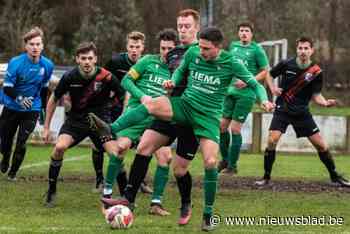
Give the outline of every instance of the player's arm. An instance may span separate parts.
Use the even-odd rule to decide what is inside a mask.
[[[136,81],[142,78],[143,73],[144,73],[148,64],[148,56],[145,56],[139,60],[136,64],[132,66],[125,76],[123,78],[121,84],[124,89],[132,96],[138,99],[142,102],[142,99],[147,97],[148,98],[150,97],[147,95],[135,85]]]
[[[46,110],[46,115],[44,124],[43,139],[46,144],[47,142],[48,144],[50,135],[49,134],[50,130],[50,126],[52,118],[57,106],[60,99],[68,90],[69,84],[68,78],[64,76],[63,77],[59,82],[55,90],[51,95],[47,103]]]
[[[269,63],[268,58],[264,49],[260,46],[258,46],[256,52],[255,57],[256,55],[256,61],[258,66],[260,70],[261,71],[257,74],[256,74],[255,78],[257,81],[261,81],[265,79],[268,74],[269,67]]]
[[[11,98],[15,100],[16,100],[17,95],[18,95],[14,87],[15,87],[16,82],[17,78],[17,72],[19,64],[15,61],[17,60],[12,59],[9,63],[7,69],[3,84],[3,89],[5,94]]]
[[[174,86],[176,86],[180,84],[185,75],[188,70],[188,68],[192,55],[193,52],[191,51],[196,47],[194,47],[190,49],[184,54],[183,59],[180,64],[179,66],[174,72],[172,76],[171,81],[172,82]]]
[[[321,92],[323,84],[323,78],[322,71],[312,82],[312,91],[313,93],[312,100],[317,104],[324,107],[331,107],[336,105],[337,103],[336,99],[327,99],[323,96]]]

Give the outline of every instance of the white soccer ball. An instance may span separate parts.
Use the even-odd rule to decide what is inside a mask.
[[[126,206],[122,205],[116,205],[107,209],[105,215],[106,222],[110,225],[112,229],[126,229],[130,227],[132,225],[133,221],[133,214],[131,210]]]

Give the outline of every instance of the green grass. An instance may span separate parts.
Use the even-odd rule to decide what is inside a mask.
[[[92,179],[94,175],[90,158],[90,150],[86,148],[74,148],[65,154],[65,159],[78,158],[79,160],[65,161],[61,175],[64,179],[73,176],[82,179],[78,181],[65,180],[59,182],[57,206],[52,209],[47,209],[42,205],[43,195],[47,188],[47,182],[43,180],[28,180],[20,179],[15,183],[7,182],[5,176],[0,176],[0,233],[115,233],[119,231],[110,230],[99,210],[98,195],[91,192],[94,183]],[[308,216],[316,217],[331,216],[344,218],[345,225],[311,225],[303,226],[267,225],[263,226],[253,225],[234,225],[230,226],[221,224],[214,233],[343,233],[350,232],[350,193],[341,193],[337,192],[327,193],[279,192],[254,190],[231,190],[220,187],[215,205],[215,213],[221,215],[222,218],[229,216],[244,217],[284,217],[291,216],[295,217]],[[200,224],[202,205],[202,192],[201,188],[195,188],[193,192],[194,211],[191,223],[185,227],[178,227],[176,223],[178,215],[179,197],[175,183],[170,183],[165,194],[164,204],[172,214],[168,217],[156,217],[147,215],[150,197],[143,194],[138,194],[135,224],[130,230],[119,232],[126,233],[200,233]],[[316,155],[308,155],[294,156],[278,155],[273,173],[274,178],[293,180],[303,178],[310,181],[328,181],[326,170],[322,166]],[[21,170],[19,176],[26,178],[33,175],[46,178],[48,167],[47,163],[52,149],[47,147],[29,147],[23,166],[28,167]],[[243,154],[240,159],[239,170],[239,176],[250,176],[259,177],[263,172],[263,155],[253,155]],[[336,163],[340,171],[350,172],[350,159],[349,155],[336,156]],[[191,170],[194,176],[203,174],[202,163],[198,154],[192,165]],[[153,175],[155,164],[153,159],[149,176]],[[131,163],[132,156],[130,152],[127,158],[127,164]],[[35,164],[31,169],[27,166]],[[90,178],[90,180],[83,180],[83,178]]]

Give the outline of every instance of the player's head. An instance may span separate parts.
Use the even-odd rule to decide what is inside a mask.
[[[39,59],[40,56],[43,49],[43,31],[38,27],[34,27],[23,35],[23,40],[25,49],[28,55],[31,59],[35,60]]]
[[[145,39],[146,39],[144,34],[138,31],[131,31],[127,36],[127,43],[126,47],[129,59],[134,62],[136,62],[141,56],[144,50]]]
[[[168,28],[163,30],[158,33],[157,38],[159,41],[159,49],[162,60],[165,62],[166,60],[167,53],[171,50],[175,48],[176,45],[178,40],[176,31],[174,29]]]
[[[208,61],[216,59],[220,52],[220,50],[222,46],[223,38],[223,34],[220,29],[219,29],[215,27],[209,27],[202,29],[199,34],[199,41],[200,53],[203,58]]]
[[[94,71],[96,66],[97,60],[97,49],[96,45],[92,42],[83,42],[78,45],[78,46],[76,50],[76,61],[80,68],[80,70],[87,74],[89,74]]]
[[[303,37],[298,38],[296,41],[296,45],[297,57],[303,62],[308,62],[314,52],[313,41],[311,38],[303,36]]]
[[[185,45],[193,43],[197,40],[197,33],[199,32],[200,26],[200,14],[196,11],[192,9],[186,9],[181,11],[180,11],[177,16],[177,29],[179,36],[180,43]]]
[[[248,44],[252,41],[254,29],[254,25],[250,22],[241,22],[237,27],[238,32],[238,36],[240,40],[243,44]]]

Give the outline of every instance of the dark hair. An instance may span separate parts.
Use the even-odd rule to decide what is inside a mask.
[[[313,47],[313,42],[312,38],[305,36],[303,36],[299,38],[296,40],[296,45],[297,47],[299,43],[309,42],[309,43],[312,49]]]
[[[127,37],[127,41],[130,40],[142,40],[140,41],[144,42],[146,38],[144,34],[141,32],[137,31],[133,31],[129,33],[128,33]]]
[[[246,27],[250,28],[251,32],[255,31],[254,30],[254,24],[248,21],[244,21],[246,22],[240,22],[242,23],[238,24],[237,29],[237,31],[239,31],[241,27]]]
[[[40,28],[36,26],[37,27],[34,27],[27,32],[23,35],[23,39],[24,43],[26,43],[30,40],[34,38],[39,36],[40,37],[43,39],[43,32]]]
[[[199,33],[199,38],[207,40],[211,42],[216,46],[220,45],[223,41],[223,35],[222,31],[218,28],[214,27],[205,27],[207,28],[203,28]]]
[[[90,52],[88,51],[93,51],[96,56],[97,54],[97,49],[96,45],[92,42],[91,41],[89,42],[83,42],[79,44],[76,50],[76,56],[78,56],[80,54],[84,54]]]
[[[167,29],[164,29],[157,34],[157,38],[160,42],[161,40],[165,41],[172,41],[176,44],[177,44],[178,38],[177,33],[174,29],[170,28],[165,28]]]
[[[191,9],[185,9],[183,10],[182,10],[178,13],[177,18],[181,17],[185,17],[192,16],[195,22],[198,24],[200,23],[200,15],[198,11]]]

